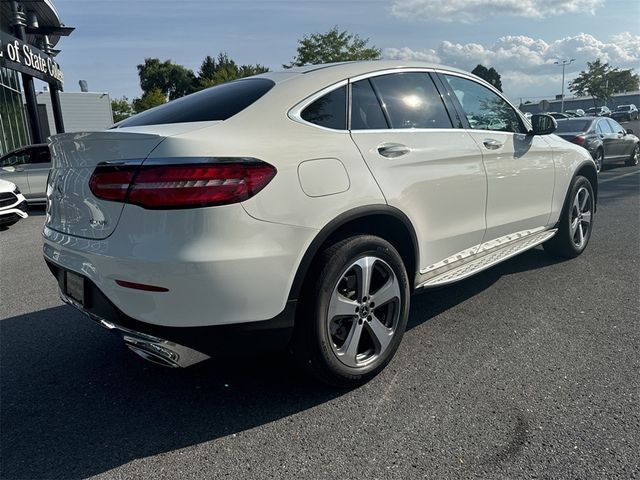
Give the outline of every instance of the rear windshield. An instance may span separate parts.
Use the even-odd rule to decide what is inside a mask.
[[[267,93],[275,84],[272,80],[258,78],[240,80],[215,86],[172,101],[129,118],[118,124],[117,128],[150,125],[178,123],[185,123],[207,121],[226,120],[246,108]]]
[[[557,128],[555,133],[570,132],[586,132],[589,128],[593,120],[571,119],[557,120]]]

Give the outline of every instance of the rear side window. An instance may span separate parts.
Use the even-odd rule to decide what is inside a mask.
[[[379,96],[386,111],[392,129],[428,128],[453,128],[450,119],[440,96],[428,73],[410,72],[385,75],[372,78],[371,82],[376,92]]]
[[[351,129],[355,130],[372,129],[387,129],[389,128],[379,101],[371,85],[370,81],[367,79],[353,83],[351,92],[352,96],[351,117]]]
[[[42,163],[46,163],[51,162],[51,158],[50,153],[48,147],[41,147],[43,148],[34,149],[30,152],[30,156],[29,163],[31,164]]]
[[[609,134],[613,133],[613,131],[608,123],[604,120],[600,120],[598,123],[597,128],[597,132],[600,134]]]
[[[347,126],[346,113],[347,109],[346,94],[346,85],[326,94],[309,105],[302,111],[301,118],[310,123],[327,128],[339,130],[346,130]]]
[[[254,78],[240,80],[215,86],[183,97],[141,113],[123,121],[117,128],[149,125],[225,120],[240,112],[256,101],[269,91],[276,84],[269,79]]]

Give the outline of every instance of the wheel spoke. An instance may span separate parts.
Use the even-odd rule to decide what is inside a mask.
[[[579,201],[579,191],[574,200],[572,208],[572,217],[577,216],[578,216],[579,212],[580,212]]]
[[[356,358],[363,328],[363,324],[357,321],[354,321],[348,336],[343,345],[337,352],[342,357],[342,361],[348,365],[353,367],[357,366],[357,362]]]
[[[338,292],[332,296],[329,306],[328,313],[329,321],[338,316],[353,316],[357,315],[356,311],[356,307],[360,307],[358,303],[349,299],[342,295]]]
[[[376,308],[382,306],[395,299],[400,297],[400,289],[398,284],[393,277],[390,277],[388,281],[377,291],[371,296],[372,300],[375,304]]]
[[[581,222],[580,224],[579,222],[577,231],[578,233],[578,247],[580,247],[583,245],[584,239],[584,233],[583,228]]]
[[[358,300],[362,301],[363,297],[370,295],[370,289],[371,279],[373,274],[373,270],[375,259],[371,257],[365,257],[354,263],[359,267],[358,278],[358,286],[357,290],[358,294]]]
[[[580,203],[580,212],[585,212],[586,210],[587,203],[590,197],[589,193],[584,189],[583,190],[584,194]]]
[[[582,222],[588,224],[592,223],[591,222],[591,212],[585,212],[584,214],[583,212]]]
[[[391,340],[393,336],[393,331],[380,322],[377,317],[373,314],[372,320],[368,323],[368,327],[372,334],[373,339],[377,346],[376,350],[380,352],[385,351]]]
[[[571,223],[570,228],[572,236],[575,235],[578,224],[580,223],[578,218],[576,217]]]

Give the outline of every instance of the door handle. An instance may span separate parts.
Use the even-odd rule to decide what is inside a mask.
[[[402,144],[394,143],[386,143],[378,146],[377,150],[380,155],[389,158],[396,158],[406,154],[410,152],[410,148]]]
[[[501,148],[503,145],[503,143],[493,139],[486,139],[483,141],[483,145],[488,149],[493,150]]]

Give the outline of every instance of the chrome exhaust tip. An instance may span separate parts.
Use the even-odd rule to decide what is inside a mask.
[[[88,311],[80,304],[65,295],[60,290],[60,297],[64,302],[73,306],[79,310],[101,326],[116,333],[122,337],[126,346],[138,355],[146,360],[156,364],[171,368],[186,367],[200,362],[210,358],[208,355],[185,346],[157,337],[129,329],[113,323]]]

